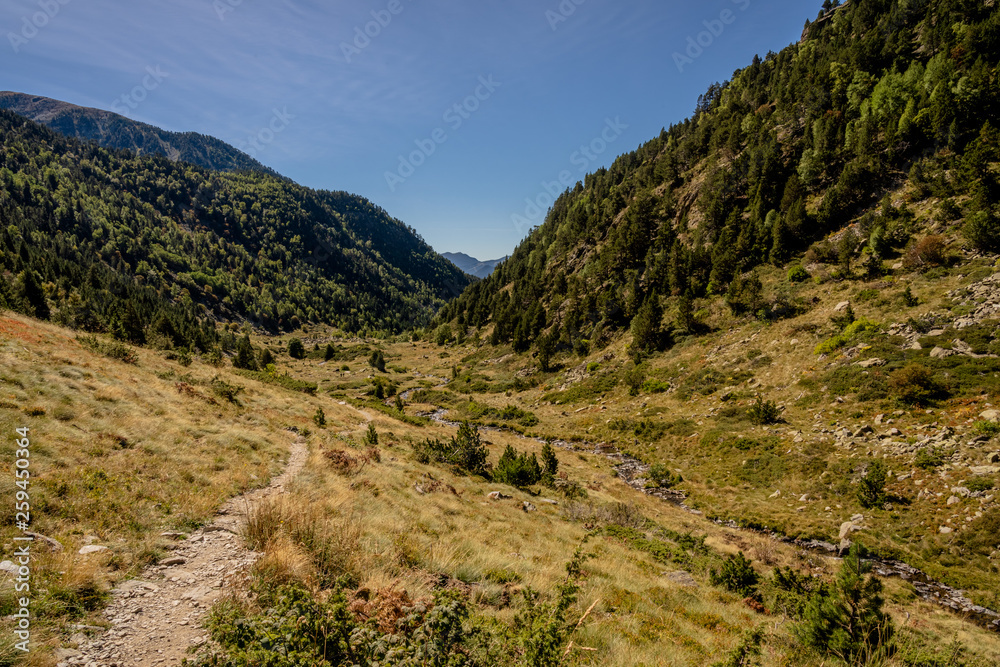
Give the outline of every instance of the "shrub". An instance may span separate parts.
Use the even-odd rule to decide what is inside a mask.
[[[805,619],[795,632],[803,643],[823,653],[835,655],[850,665],[870,664],[877,657],[884,657],[883,651],[888,647],[893,631],[891,619],[882,611],[882,582],[875,577],[867,576],[872,566],[861,559],[861,547],[855,543],[844,561],[831,590],[820,590],[813,594],[805,610]]]
[[[983,420],[978,420],[973,425],[973,431],[980,435],[984,435],[989,437],[993,437],[1000,433],[1000,423]]]
[[[488,453],[482,442],[477,428],[466,421],[460,425],[457,435],[448,441],[430,439],[415,446],[415,450],[418,462],[425,463],[433,462],[453,465],[469,473],[487,475],[490,469],[487,461]]]
[[[658,463],[652,465],[648,473],[648,477],[651,485],[646,485],[650,488],[671,488],[677,484],[681,483],[683,480],[680,475],[675,475],[666,464]]]
[[[371,367],[381,372],[385,372],[386,368],[386,365],[383,352],[380,350],[375,350],[368,360]]]
[[[760,395],[757,395],[755,403],[748,408],[747,415],[752,423],[758,425],[765,425],[774,424],[780,421],[781,410],[775,402],[769,400],[765,401]]]
[[[316,412],[313,416],[313,420],[316,425],[321,428],[325,427],[326,423],[326,418],[325,413],[320,406],[316,411]]]
[[[547,484],[552,484],[558,473],[558,460],[555,451],[550,442],[546,441],[543,446],[541,454],[543,471],[543,476]]]
[[[891,392],[903,402],[914,405],[920,405],[942,394],[945,389],[935,380],[933,371],[925,366],[916,363],[912,363],[902,368],[890,373],[889,384]]]
[[[371,447],[376,447],[379,442],[378,437],[378,433],[373,423],[369,423],[364,442]]]
[[[266,369],[276,363],[273,353],[265,346],[260,353],[259,362],[260,367]]]
[[[758,597],[757,586],[760,578],[753,568],[750,560],[746,558],[741,550],[738,554],[726,556],[718,572],[713,567],[710,571],[710,580],[713,585],[722,587],[745,598],[747,597],[754,598]]]
[[[624,381],[628,389],[629,396],[638,396],[643,386],[646,377],[645,368],[642,366],[635,366],[624,374]]]
[[[857,497],[860,504],[865,508],[881,507],[886,501],[885,488],[887,480],[887,469],[885,463],[880,460],[876,460],[869,465],[867,471],[858,482]]]
[[[944,464],[944,458],[940,449],[935,447],[926,447],[919,450],[916,455],[914,461],[914,466],[930,471]]]
[[[234,404],[238,403],[238,395],[244,391],[244,388],[238,385],[228,383],[217,377],[211,381],[212,391],[216,396]]]
[[[521,488],[538,483],[542,477],[542,469],[537,460],[535,454],[519,453],[509,444],[494,468],[492,476],[494,481]]]
[[[829,354],[849,344],[853,339],[859,335],[869,331],[878,331],[879,325],[865,318],[861,318],[846,326],[841,333],[819,344],[815,349],[815,354]]]
[[[794,283],[800,283],[808,280],[812,277],[807,270],[799,264],[790,268],[787,275],[787,281]]]
[[[946,246],[943,237],[936,235],[928,235],[913,245],[904,257],[904,266],[910,269],[918,269],[945,264],[945,250]]]
[[[288,344],[288,355],[295,359],[304,359],[306,354],[305,348],[301,340],[297,338],[292,338]]]
[[[994,489],[996,485],[995,481],[987,477],[977,477],[968,481],[965,485],[971,492],[989,491]]]
[[[135,350],[129,346],[114,340],[106,341],[92,335],[90,336],[81,336],[77,337],[77,341],[92,351],[117,360],[133,365],[138,363],[138,356]]]

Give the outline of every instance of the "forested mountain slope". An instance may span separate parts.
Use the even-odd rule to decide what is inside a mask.
[[[10,112],[0,110],[0,305],[85,330],[109,331],[138,344],[155,335],[182,347],[212,347],[215,320],[247,321],[270,330],[289,329],[306,322],[324,322],[347,330],[396,331],[425,323],[441,305],[468,284],[469,278],[439,255],[411,229],[365,199],[342,192],[315,191],[266,174],[216,172],[162,158],[110,150],[64,137]]]
[[[50,98],[0,90],[0,108],[9,110],[41,123],[66,136],[96,143],[108,149],[127,149],[142,155],[162,155],[172,160],[186,162],[209,169],[224,171],[251,171],[278,176],[279,174],[243,152],[217,138],[193,132],[172,132],[107,111],[79,106]]]
[[[783,265],[814,242],[851,224],[853,230],[835,249],[821,243],[813,252],[839,254],[874,275],[911,240],[912,211],[882,203],[885,193],[908,185],[915,201],[931,200],[945,222],[963,218],[969,246],[988,251],[1000,247],[996,205],[1000,187],[996,165],[1000,143],[997,122],[1000,13],[993,3],[976,0],[859,0],[820,13],[822,19],[806,27],[803,42],[755,60],[725,83],[712,85],[699,100],[694,115],[595,173],[558,198],[542,226],[521,243],[508,261],[442,312],[439,319],[480,327],[493,323],[492,342],[513,342],[516,350],[527,350],[537,338],[541,347],[586,350],[631,325],[642,348],[662,344],[659,321],[672,311],[677,329],[693,329],[691,300],[722,293],[734,311],[777,317],[786,310],[782,303],[763,303],[752,269],[766,262]]]

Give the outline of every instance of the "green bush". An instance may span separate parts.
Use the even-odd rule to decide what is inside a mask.
[[[92,351],[117,360],[133,365],[138,363],[138,355],[134,349],[120,342],[113,340],[102,340],[95,336],[91,335],[87,336],[78,336],[77,341],[82,345]]]
[[[879,330],[879,325],[865,318],[861,318],[845,326],[844,330],[839,334],[819,344],[815,349],[815,354],[829,354],[847,345],[852,342],[854,338],[866,332]]]
[[[799,264],[790,268],[787,275],[787,281],[794,283],[800,283],[808,280],[812,277],[807,270]]]
[[[935,378],[932,370],[918,363],[912,363],[890,374],[889,384],[892,394],[907,404],[916,405],[926,404],[929,400],[941,396],[944,392],[944,388]]]
[[[746,558],[741,550],[738,554],[726,556],[718,572],[713,567],[710,571],[710,580],[713,585],[722,587],[743,597],[757,597],[757,587],[759,580],[759,576],[753,568],[750,560]]]
[[[430,439],[414,446],[418,462],[425,463],[431,462],[449,464],[469,473],[487,475],[490,469],[487,461],[488,453],[482,442],[477,428],[466,421],[460,425],[457,435],[448,441]]]
[[[646,376],[645,367],[638,365],[625,372],[623,380],[627,387],[630,396],[638,396],[644,384]]]
[[[543,471],[534,453],[530,454],[517,452],[512,446],[508,445],[493,470],[492,477],[494,481],[521,488],[535,484],[542,480]]]
[[[377,431],[373,423],[369,423],[367,431],[365,437],[365,444],[371,447],[376,447],[379,441]]]
[[[550,442],[546,441],[543,446],[541,454],[543,471],[543,480],[548,484],[553,483],[558,473],[558,460],[555,451]]]
[[[924,447],[917,452],[914,461],[914,465],[922,469],[930,471],[944,464],[944,457],[942,451],[936,447]]]
[[[769,400],[765,401],[759,394],[754,404],[749,407],[747,411],[747,415],[752,424],[761,425],[767,425],[774,424],[780,421],[781,410],[775,402]]]
[[[651,465],[648,475],[650,482],[646,488],[670,488],[684,481],[679,474],[674,474],[666,464],[659,463]]]
[[[980,435],[984,435],[989,437],[993,437],[1000,434],[1000,423],[983,420],[978,420],[973,424],[972,428],[974,432]]]
[[[375,350],[370,357],[368,361],[369,365],[380,372],[385,372],[386,368],[386,364],[382,350]]]
[[[313,420],[317,427],[321,428],[325,427],[326,423],[326,418],[325,413],[321,407],[318,407],[316,412],[313,416]]]
[[[864,508],[872,508],[881,507],[886,502],[885,487],[887,480],[887,468],[884,462],[880,460],[875,460],[869,465],[867,470],[859,481],[856,494],[859,502]]]
[[[997,486],[993,479],[986,477],[976,477],[966,482],[965,486],[972,492],[983,492],[992,490]]]

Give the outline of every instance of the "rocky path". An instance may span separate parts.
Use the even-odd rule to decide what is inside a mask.
[[[246,550],[237,534],[247,511],[263,498],[284,492],[285,487],[305,465],[308,454],[305,440],[299,436],[292,444],[290,457],[284,471],[265,488],[254,490],[230,500],[221,507],[214,521],[189,536],[172,533],[164,534],[177,540],[171,555],[145,570],[139,578],[126,581],[113,590],[111,602],[104,612],[111,626],[105,633],[89,638],[82,634],[72,637],[78,649],[57,649],[56,656],[60,667],[79,665],[90,667],[164,667],[181,664],[191,647],[199,646],[209,639],[201,621],[212,604],[224,594],[226,578],[253,563],[261,554]]]

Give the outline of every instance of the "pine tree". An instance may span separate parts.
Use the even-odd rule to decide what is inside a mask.
[[[803,622],[795,632],[804,643],[824,653],[837,656],[849,664],[865,664],[887,651],[893,632],[892,622],[882,609],[882,582],[870,574],[872,564],[862,561],[860,545],[854,544],[844,561],[831,590],[822,590],[813,595],[806,608]]]
[[[266,369],[270,365],[275,364],[275,359],[271,351],[265,346],[260,353],[260,367]]]
[[[306,354],[305,348],[302,342],[299,338],[292,338],[288,344],[288,355],[295,359],[304,359]]]
[[[40,281],[34,270],[27,269],[22,273],[21,280],[21,298],[27,305],[28,314],[40,319],[45,320],[49,318],[51,313],[43,290],[41,286]]]
[[[249,335],[246,335],[237,342],[236,351],[236,355],[233,360],[233,366],[236,368],[256,371],[258,368],[252,345],[250,341]]]
[[[790,242],[790,233],[784,216],[778,216],[772,227],[772,241],[769,256],[770,263],[777,267],[781,267],[785,265],[790,255],[789,240]]]
[[[551,484],[555,478],[558,472],[558,459],[550,442],[546,441],[542,449],[541,454],[543,470],[543,478],[546,482]]]
[[[639,349],[647,352],[662,349],[664,338],[664,333],[662,325],[663,312],[658,294],[654,291],[646,298],[632,322],[631,329],[633,337],[633,345]]]

